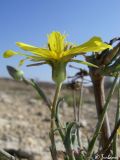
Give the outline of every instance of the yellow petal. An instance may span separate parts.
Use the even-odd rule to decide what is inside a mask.
[[[86,52],[89,52],[89,50],[95,52],[99,52],[104,50],[108,48],[112,48],[112,46],[105,43],[104,43],[100,37],[94,37],[92,38],[87,42],[81,45],[82,48],[83,46],[86,50]]]
[[[37,49],[39,48],[34,46],[33,46],[20,42],[16,42],[16,45],[23,49],[23,50],[30,51]]]
[[[35,61],[41,61],[46,60],[44,58],[39,56],[36,56],[32,55],[34,56],[25,54],[19,52],[15,52],[11,50],[8,50],[4,52],[3,55],[4,58],[9,58],[15,55],[20,55],[21,56],[28,57],[25,59],[29,59]],[[23,61],[19,62],[22,63],[22,62]]]
[[[4,58],[8,58],[13,56],[17,54],[17,53],[11,50],[8,50],[4,52],[3,56]]]
[[[49,58],[50,56],[50,51],[46,49],[42,48],[40,48],[33,46],[20,42],[16,42],[16,45],[20,47],[22,49],[26,51],[29,51],[36,55],[40,56],[44,58]]]
[[[65,53],[67,55],[71,54],[75,54],[79,53],[80,54],[84,54],[84,52],[99,52],[104,50],[108,48],[112,48],[112,46],[105,43],[101,40],[102,39],[98,37],[94,37],[90,39],[90,40],[83,44],[79,46],[75,47],[72,48]]]
[[[65,43],[65,38],[67,37],[59,32],[53,32],[49,35],[48,36],[48,43],[51,51],[58,53],[56,54],[60,54],[64,51]]]

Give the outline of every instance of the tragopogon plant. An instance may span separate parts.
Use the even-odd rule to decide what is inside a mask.
[[[66,151],[64,156],[66,160],[76,160],[81,157],[76,156],[72,143],[72,141],[74,138],[74,134],[72,130],[73,126],[76,127],[77,124],[74,122],[66,124],[66,128],[62,128],[59,121],[58,114],[59,102],[60,104],[59,96],[61,88],[63,83],[66,78],[66,67],[69,62],[73,62],[80,63],[93,67],[97,67],[97,63],[96,65],[90,62],[84,61],[79,60],[74,58],[78,55],[85,55],[87,51],[88,52],[100,52],[106,49],[110,49],[111,47],[112,46],[102,42],[102,40],[98,37],[94,37],[85,43],[81,45],[75,46],[69,42],[65,41],[66,35],[64,35],[59,32],[52,32],[49,36],[48,34],[48,39],[47,48],[41,48],[34,46],[29,45],[21,42],[17,42],[16,45],[22,49],[26,51],[31,53],[31,54],[12,51],[13,50],[8,50],[3,54],[4,58],[8,58],[17,55],[25,57],[25,58],[21,60],[19,64],[21,65],[23,64],[25,60],[29,60],[35,62],[34,64],[30,64],[29,66],[36,66],[40,65],[47,64],[52,68],[52,78],[56,85],[56,89],[55,94],[53,101],[49,106],[51,114],[50,135],[51,143],[50,152],[51,150],[52,159],[54,160],[58,160],[58,157],[56,147],[55,138],[54,133],[57,129],[62,139]],[[41,91],[38,85],[32,81],[27,81],[22,75],[22,79],[26,82],[30,83],[38,92],[42,93],[43,97],[45,98],[44,94]]]

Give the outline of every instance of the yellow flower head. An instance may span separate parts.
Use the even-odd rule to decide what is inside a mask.
[[[32,53],[33,54],[24,54],[19,52],[15,52],[11,50],[7,50],[4,54],[4,58],[8,58],[15,55],[19,55],[27,57],[25,59],[25,60],[28,59],[35,62],[43,62],[48,64],[52,66],[52,70],[53,80],[59,83],[64,80],[65,80],[66,76],[66,64],[71,61],[71,62],[84,63],[88,65],[93,65],[86,62],[84,62],[77,60],[75,60],[72,58],[78,55],[82,55],[86,53],[87,52],[99,52],[108,48],[111,48],[111,46],[107,44],[103,43],[103,41],[98,37],[94,37],[90,39],[90,40],[83,44],[78,46],[74,46],[69,43],[65,41],[66,37],[66,35],[62,34],[59,32],[52,32],[52,33],[48,35],[48,48],[41,48],[34,46],[29,45],[21,42],[17,42],[16,45],[22,49],[26,51],[28,51]],[[21,63],[19,64],[23,64],[24,60],[23,60],[19,62]]]

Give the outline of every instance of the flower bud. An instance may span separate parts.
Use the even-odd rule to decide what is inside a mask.
[[[9,66],[7,66],[7,69],[11,77],[16,80],[23,80],[23,78],[24,72],[20,70],[18,70],[13,67]]]

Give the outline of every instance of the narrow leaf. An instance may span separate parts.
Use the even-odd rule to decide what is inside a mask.
[[[77,123],[74,122],[69,123],[66,127],[67,127],[66,130],[67,128],[65,137],[64,142],[65,146],[67,150],[72,150],[71,144],[72,146],[72,140],[71,133],[73,126]]]
[[[92,139],[89,144],[88,148],[87,157],[86,156],[87,160],[90,160],[92,156],[94,147],[99,134],[104,120],[105,115],[107,110],[112,96],[115,89],[116,83],[117,83],[118,75],[117,75],[114,80],[111,88],[109,92],[108,96],[106,100],[106,102],[103,108],[103,111],[101,115],[97,124],[96,129],[92,138]]]
[[[98,66],[89,62],[78,60],[72,59],[71,62],[81,63],[82,64],[92,67],[98,68]]]
[[[118,93],[118,97],[117,108],[116,113],[115,124],[115,128],[117,124],[120,116],[120,80],[119,78],[119,84]],[[120,129],[118,129],[116,135],[115,133],[115,138],[114,136],[112,147],[113,145],[113,156],[116,157],[117,157],[117,140],[118,136],[117,133],[120,134]]]

